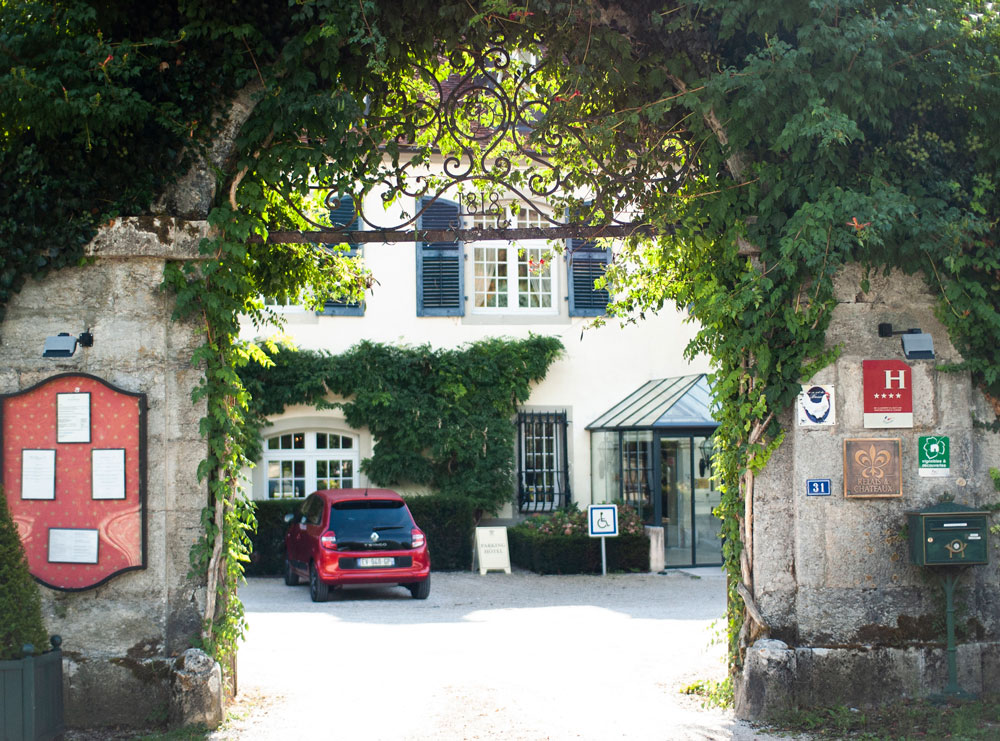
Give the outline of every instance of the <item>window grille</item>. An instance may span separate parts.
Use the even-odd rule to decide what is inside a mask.
[[[622,436],[621,459],[621,469],[622,493],[625,503],[635,509],[642,518],[651,517],[653,510],[652,494],[653,470],[653,442],[651,433],[642,431],[640,432],[624,432]]]
[[[523,513],[549,511],[568,505],[571,501],[568,473],[567,438],[567,416],[565,412],[520,412],[517,417],[518,453],[518,510]]]

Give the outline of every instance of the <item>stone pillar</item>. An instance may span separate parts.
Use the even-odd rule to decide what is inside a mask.
[[[644,526],[645,533],[649,539],[650,545],[650,572],[655,573],[665,570],[665,553],[664,530],[663,526]]]
[[[41,589],[47,631],[64,636],[66,720],[70,727],[113,725],[152,726],[168,720],[172,660],[199,635],[205,595],[204,579],[188,577],[190,548],[203,533],[199,516],[208,499],[206,484],[198,481],[197,467],[207,451],[197,425],[206,408],[190,399],[203,373],[191,364],[192,355],[203,339],[198,325],[172,321],[173,303],[170,294],[161,289],[166,261],[197,259],[199,242],[209,231],[206,223],[151,216],[121,220],[103,228],[87,249],[87,264],[54,272],[40,281],[29,281],[10,302],[0,329],[0,392],[20,391],[59,373],[77,372],[95,375],[123,389],[147,394],[146,568],[121,574],[94,588],[76,592]],[[80,347],[70,358],[42,359],[45,338],[65,331],[75,336],[87,329],[94,335],[93,347]]]
[[[837,303],[827,335],[828,346],[841,346],[840,358],[808,382],[835,386],[836,426],[801,427],[790,409],[779,419],[787,437],[756,481],[754,505],[754,597],[771,630],[769,637],[787,644],[778,662],[773,641],[752,648],[743,674],[737,711],[745,717],[765,717],[775,705],[759,690],[785,681],[794,705],[877,704],[940,692],[946,683],[946,665],[940,660],[944,611],[940,588],[924,570],[911,564],[904,530],[906,511],[921,509],[950,496],[958,503],[979,508],[998,500],[988,469],[1000,465],[1000,437],[975,423],[995,419],[995,412],[965,373],[943,372],[937,367],[962,360],[935,315],[937,296],[917,276],[873,274],[867,294],[860,290],[861,269],[849,266],[837,279]],[[879,338],[877,328],[884,321],[901,330],[916,327],[933,335],[935,360],[909,360],[913,381],[914,423],[911,429],[865,429],[863,419],[862,360],[904,360],[899,337]],[[990,544],[991,564],[967,569],[956,593],[964,605],[959,665],[960,682],[967,691],[983,692],[986,667],[996,668],[1000,647],[1000,558]],[[902,498],[845,499],[843,485],[845,438],[901,438]],[[948,435],[951,443],[951,475],[943,478],[921,477],[917,469],[917,448],[920,435]],[[806,496],[806,480],[830,478],[831,496]]]

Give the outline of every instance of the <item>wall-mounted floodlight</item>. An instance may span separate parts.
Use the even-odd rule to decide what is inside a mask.
[[[63,358],[73,356],[76,350],[78,344],[84,347],[91,347],[93,344],[93,335],[88,329],[76,337],[64,332],[56,336],[47,337],[44,344],[43,355],[44,358]]]
[[[923,332],[918,328],[913,328],[903,331],[893,331],[891,323],[879,323],[878,328],[879,337],[890,337],[894,335],[901,335],[901,341],[905,359],[935,359],[932,335]]]

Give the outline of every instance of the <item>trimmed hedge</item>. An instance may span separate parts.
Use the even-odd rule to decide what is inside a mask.
[[[293,513],[301,506],[303,499],[276,499],[256,502],[257,533],[250,535],[252,546],[249,563],[245,564],[245,575],[250,576],[263,576],[282,575],[285,556],[284,538],[288,525],[283,519],[286,513]]]
[[[475,529],[474,505],[469,500],[451,496],[433,494],[406,497],[406,502],[418,526],[425,532],[431,555],[432,570],[437,571],[471,570]]]
[[[599,539],[583,535],[564,535],[544,534],[522,526],[508,529],[511,564],[541,574],[601,574],[601,553]],[[609,572],[648,572],[650,540],[646,535],[623,535],[606,539],[607,568]]]
[[[406,497],[406,502],[417,524],[426,534],[431,553],[432,569],[436,571],[471,569],[474,534],[474,516],[472,504],[466,500],[438,495]],[[247,576],[273,576],[282,574],[284,563],[284,536],[288,526],[284,519],[285,514],[295,512],[301,505],[303,500],[268,500],[256,502],[257,532],[251,536],[252,550],[244,571]]]

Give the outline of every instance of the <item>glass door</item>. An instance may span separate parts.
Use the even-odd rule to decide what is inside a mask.
[[[700,436],[669,437],[661,436],[658,440],[658,464],[659,496],[656,502],[656,515],[664,530],[666,567],[716,565],[722,564],[721,522],[712,514],[720,500],[720,494],[711,479],[711,444],[708,438]]]
[[[720,495],[713,482],[711,464],[712,450],[710,438],[694,437],[694,499],[695,565],[717,565],[722,563],[721,521],[713,514],[713,510],[720,504]]]
[[[661,519],[664,529],[665,551],[665,566],[681,566],[694,564],[694,529],[692,499],[692,438],[660,438],[660,475]]]

